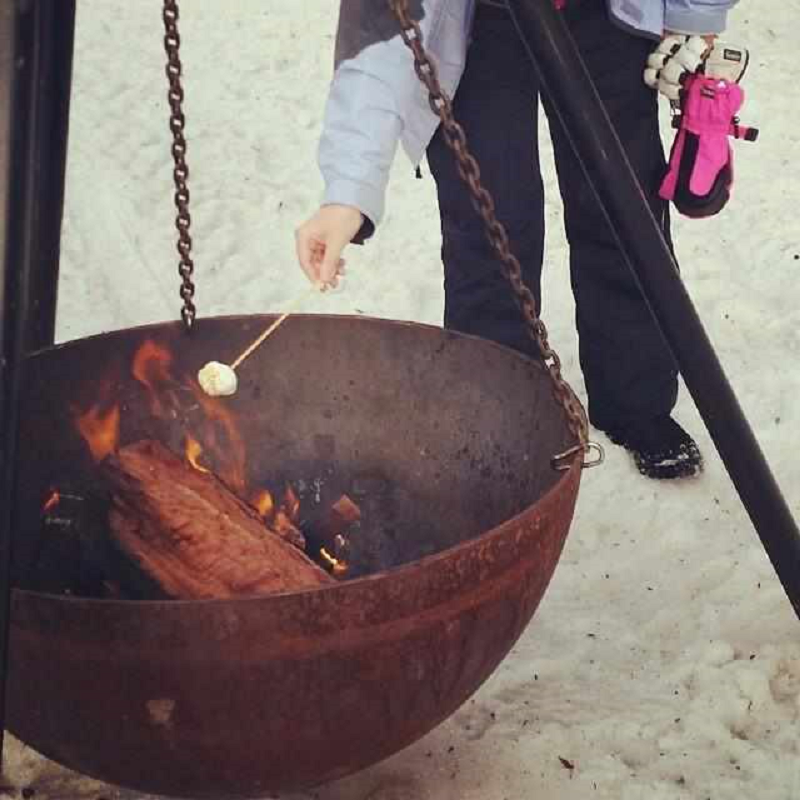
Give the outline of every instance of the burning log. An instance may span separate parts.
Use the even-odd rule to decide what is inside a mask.
[[[285,511],[279,510],[267,528],[295,547],[301,550],[305,550],[306,546],[306,541],[304,535],[295,525],[288,516]]]
[[[335,583],[334,579],[285,539],[268,530],[255,510],[242,501],[212,474],[195,470],[158,442],[145,440],[123,448],[103,461],[102,469],[112,488],[112,501],[109,520],[112,533],[119,547],[162,587],[168,596],[178,598],[225,598],[308,588]]]

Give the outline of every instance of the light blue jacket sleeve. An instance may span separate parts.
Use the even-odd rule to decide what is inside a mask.
[[[680,33],[703,34],[720,34],[726,29],[728,12],[739,0],[665,0],[665,29]]]
[[[363,64],[359,58],[339,65],[332,83],[326,107],[324,124],[318,150],[318,161],[325,185],[322,204],[340,204],[356,207],[377,227],[384,214],[386,189],[403,126],[402,118],[395,102],[393,89],[386,85],[376,70],[369,68],[377,62],[372,58],[367,58]],[[381,49],[387,45],[376,45]]]
[[[342,204],[357,207],[376,227],[384,216],[385,197],[391,169],[408,115],[409,99],[417,84],[412,55],[402,40],[397,23],[384,1],[377,7],[372,0],[342,0],[336,43],[335,70],[326,105],[322,132],[318,150],[318,161],[325,185],[322,204]],[[425,15],[424,0],[409,0],[413,16],[420,21]]]
[[[385,199],[391,168],[400,143],[413,164],[418,164],[439,122],[430,106],[427,91],[416,76],[413,55],[400,36],[398,24],[385,0],[342,0],[336,44],[335,71],[326,106],[318,158],[325,185],[323,204],[343,204],[356,207],[377,227],[384,215]],[[408,0],[412,15],[419,23],[431,60],[435,63],[442,88],[452,98],[463,71],[473,4],[472,0]]]

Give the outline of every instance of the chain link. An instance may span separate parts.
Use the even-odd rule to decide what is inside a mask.
[[[505,275],[510,283],[515,297],[524,317],[529,335],[536,345],[553,384],[554,395],[566,413],[569,429],[580,445],[561,456],[569,455],[574,451],[585,457],[588,450],[588,425],[584,409],[574,392],[562,375],[560,357],[550,345],[546,326],[538,316],[535,298],[523,281],[520,263],[511,251],[507,231],[497,217],[493,199],[481,181],[478,163],[469,151],[464,130],[454,117],[451,101],[441,87],[435,66],[424,48],[420,26],[409,13],[408,0],[388,0],[391,9],[400,23],[403,40],[413,53],[416,74],[428,91],[430,107],[441,120],[445,141],[454,154],[459,174],[468,186],[474,207],[483,220],[487,236],[499,258]]]
[[[183,111],[184,92],[181,84],[182,66],[180,58],[180,37],[178,29],[179,12],[177,0],[164,0],[163,17],[165,29],[164,44],[167,56],[166,74],[169,82],[168,99],[170,110],[170,128],[173,138],[171,150],[174,162],[173,178],[175,187],[174,202],[177,210],[176,227],[178,232],[177,249],[180,257],[178,271],[181,278],[180,295],[183,301],[181,316],[187,331],[192,328],[196,315],[194,302],[195,286],[193,282],[194,263],[191,256],[192,240],[190,233],[191,219],[189,211],[190,194],[188,187],[189,170],[186,162],[185,117]]]

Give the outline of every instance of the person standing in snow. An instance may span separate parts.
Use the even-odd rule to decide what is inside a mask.
[[[335,67],[319,148],[319,161],[325,184],[322,206],[295,232],[299,264],[312,281],[334,282],[345,245],[367,241],[383,217],[387,181],[399,142],[416,165],[425,154],[437,187],[443,241],[445,328],[483,337],[535,356],[535,348],[448,146],[387,2],[342,0],[336,44]],[[571,284],[575,298],[580,362],[587,391],[589,422],[632,453],[640,472],[652,478],[691,477],[703,468],[697,443],[671,416],[678,394],[677,367],[652,317],[563,131],[545,98],[570,249]],[[542,309],[540,284],[544,244],[544,198],[537,143],[540,83],[504,0],[409,0],[410,11],[421,27],[424,42],[480,168],[483,183],[495,200],[497,215],[508,231],[512,251],[522,264],[523,277]],[[562,12],[667,240],[671,244],[668,204],[657,195],[666,165],[659,129],[657,94],[642,80],[648,56],[668,33],[702,36],[710,43],[725,28],[727,13],[738,0],[560,0]]]

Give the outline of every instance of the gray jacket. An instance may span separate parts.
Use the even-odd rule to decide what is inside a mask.
[[[415,166],[419,163],[440,121],[430,108],[426,91],[415,74],[412,56],[399,35],[397,24],[385,0],[341,0],[335,57],[335,71],[328,98],[318,156],[325,185],[323,204],[337,203],[357,207],[376,226],[383,216],[389,174],[399,142]],[[453,97],[464,68],[476,0],[409,0],[409,8],[422,27],[423,41],[435,64],[444,90]],[[725,28],[727,12],[738,0],[607,0],[612,19],[636,32],[657,39],[665,29],[687,33],[721,33]]]

